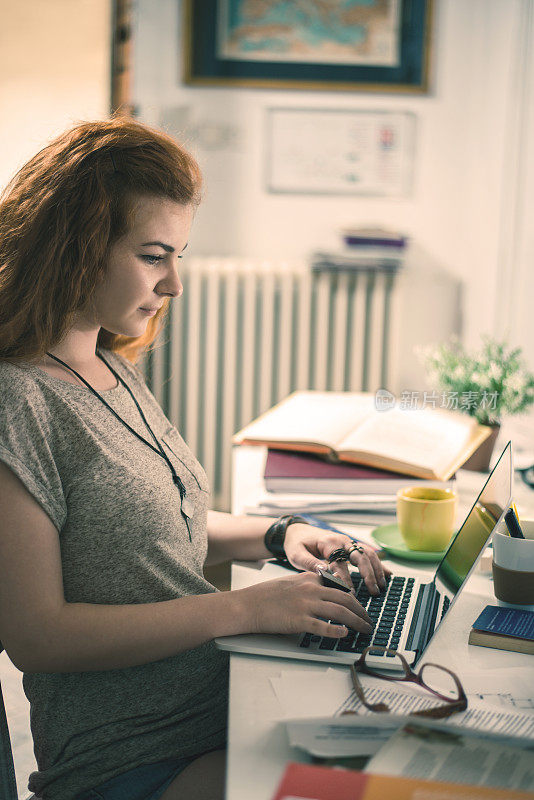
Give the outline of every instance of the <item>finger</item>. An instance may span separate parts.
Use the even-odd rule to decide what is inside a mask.
[[[385,589],[387,585],[384,569],[375,551],[366,553],[368,556],[375,575],[376,581],[381,589]]]
[[[368,623],[372,624],[372,620],[363,606],[354,596],[349,593],[343,592],[337,589],[332,589],[324,586],[320,596],[322,601],[327,602],[334,603],[337,605],[342,605],[347,608],[350,612],[360,617]]]
[[[335,550],[345,550],[350,542],[348,538],[338,534],[330,534],[325,536],[317,541],[317,549],[326,560]]]
[[[335,562],[329,565],[330,571],[344,582],[350,588],[352,593],[356,594],[355,593],[347,562]]]
[[[366,553],[358,553],[355,562],[367,588],[373,594],[379,594],[380,590],[376,580],[375,573],[369,557]],[[352,558],[355,554],[351,554]]]
[[[348,545],[351,541],[341,536],[327,538],[318,543],[318,548],[329,564],[329,569],[340,578],[346,582],[350,586],[352,586],[348,566],[349,556],[345,562],[344,560],[329,562],[329,556],[336,550],[346,551]]]
[[[299,545],[299,546],[295,553],[287,553],[287,556],[290,563],[298,569],[304,570],[308,572],[316,573],[318,568],[328,569],[329,567],[325,560],[316,557],[312,554],[306,548]]]
[[[315,618],[310,618],[309,622],[306,625],[306,631],[312,634],[328,638],[343,638],[348,635],[348,628],[344,626],[331,621],[326,621]]]
[[[343,624],[350,629],[365,633],[371,633],[374,629],[372,624],[368,622],[359,615],[354,613],[343,605],[331,602],[323,602],[317,609],[317,615],[323,618],[327,617],[330,620],[340,624]]]

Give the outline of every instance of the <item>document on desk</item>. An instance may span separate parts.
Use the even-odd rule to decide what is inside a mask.
[[[376,715],[372,717],[355,717],[350,720],[350,725],[347,718],[326,718],[298,720],[287,720],[286,727],[290,746],[299,748],[316,757],[323,758],[345,758],[357,756],[369,756],[379,752],[397,729],[408,721],[408,717],[389,717],[385,715]]]
[[[416,689],[392,686],[385,681],[362,675],[361,680],[370,702],[385,702],[390,708],[392,716],[379,717],[363,707],[352,690],[348,670],[330,668],[322,672],[302,670],[282,673],[270,681],[284,711],[290,743],[318,756],[362,755],[376,753],[378,748],[405,719],[411,712],[436,705],[435,701]],[[522,712],[510,707],[482,702],[468,689],[469,709],[461,714],[455,714],[448,724],[465,726],[482,734],[534,739],[534,713],[528,711]],[[367,743],[360,740],[357,726],[364,725],[367,718],[378,728],[369,732],[370,737]],[[344,711],[355,711],[355,715],[343,715]],[[390,720],[391,728],[387,728],[386,720]],[[382,731],[382,720],[386,725]]]
[[[392,735],[390,739],[370,761],[363,770],[369,773],[407,777],[526,791],[534,789],[534,773],[533,762],[534,741],[527,742],[523,740],[521,747],[511,746],[508,742],[483,739],[474,731],[445,730],[432,725],[421,725],[413,720]]]
[[[483,732],[515,737],[534,739],[534,714],[502,709],[498,706],[493,706],[488,703],[469,699],[469,706],[467,710],[454,716],[454,723]],[[398,714],[408,714],[437,705],[433,699],[429,699],[418,694],[405,692],[397,688],[385,688],[381,685],[366,689],[366,699],[371,703],[383,702],[388,705],[391,713]],[[353,691],[336,711],[335,716],[340,715],[349,711],[354,711],[359,715],[367,715],[373,713],[363,706]]]
[[[534,713],[534,689],[533,685],[534,677],[532,668],[518,667],[500,668],[489,670],[482,675],[478,672],[462,672],[462,683],[469,699],[477,702],[482,702],[508,709],[513,709],[519,712]],[[503,686],[510,686],[514,686],[514,692],[503,690]]]

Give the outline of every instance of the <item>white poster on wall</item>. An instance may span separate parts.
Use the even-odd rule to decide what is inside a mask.
[[[273,108],[267,110],[267,188],[272,193],[328,194],[353,194],[375,196],[406,197],[411,193],[413,174],[416,116],[411,112],[287,109]]]

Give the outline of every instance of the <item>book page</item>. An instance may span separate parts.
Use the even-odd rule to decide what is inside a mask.
[[[426,691],[410,685],[395,685],[371,676],[361,675],[360,681],[370,702],[377,703],[382,702],[389,706],[391,714],[378,716],[364,707],[354,692],[349,670],[341,670],[337,667],[327,669],[323,672],[309,672],[305,670],[282,671],[275,692],[281,704],[284,719],[313,719],[324,717],[323,722],[350,725],[368,715],[373,719],[391,720],[395,724],[395,718],[437,705],[441,702]],[[442,724],[447,728],[458,726],[476,731],[478,735],[522,737],[534,741],[534,708],[530,699],[532,694],[532,667],[511,667],[485,671],[462,671],[462,682],[468,698],[469,709],[444,721],[417,720],[423,724]],[[266,580],[280,576],[281,568],[267,563],[262,578]],[[342,715],[348,710],[357,712],[358,717]],[[511,684],[514,688],[514,698],[510,697],[508,689]],[[314,704],[309,703],[310,692],[315,696]]]
[[[454,414],[428,410],[402,410],[395,408],[370,417],[343,439],[339,449],[344,452],[372,453],[393,460],[427,469],[437,474],[444,472],[458,454],[468,443],[476,423],[467,416],[461,417]]]
[[[444,724],[460,725],[487,733],[530,739],[534,736],[534,714],[503,711],[499,708],[482,703],[477,703],[469,699],[469,707],[466,711],[456,714]],[[366,700],[371,703],[385,703],[389,708],[391,714],[407,715],[419,710],[435,707],[439,702],[429,694],[425,696],[400,687],[390,688],[372,677],[377,688],[368,688],[371,681],[367,681],[365,686]],[[336,717],[348,711],[354,711],[359,715],[366,716],[373,713],[362,705],[355,692],[351,691],[345,701],[335,712]]]
[[[339,443],[355,426],[359,425],[375,412],[374,395],[363,394],[322,392],[296,392],[242,430],[236,439],[249,439],[268,442],[314,442],[326,445],[336,450]]]

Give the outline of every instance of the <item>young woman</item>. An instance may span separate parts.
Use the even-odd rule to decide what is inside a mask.
[[[128,119],[80,124],[48,145],[20,170],[3,195],[0,220],[0,638],[14,664],[24,672],[24,687],[29,700],[38,771],[30,777],[30,789],[46,800],[143,800],[223,797],[228,658],[212,644],[216,636],[248,632],[314,632],[333,637],[344,636],[347,627],[369,631],[366,613],[352,595],[322,586],[315,571],[335,549],[347,547],[348,539],[295,521],[280,523],[207,511],[208,487],[205,473],[153,398],[133,362],[154,339],[169,302],[182,294],[179,265],[200,196],[200,174],[195,160],[169,137]],[[270,557],[278,545],[302,572],[239,591],[218,593],[203,575],[203,565],[234,558],[255,560]],[[375,594],[385,584],[384,572],[374,552],[354,549],[350,556]],[[347,579],[346,563],[334,563],[336,573]]]

